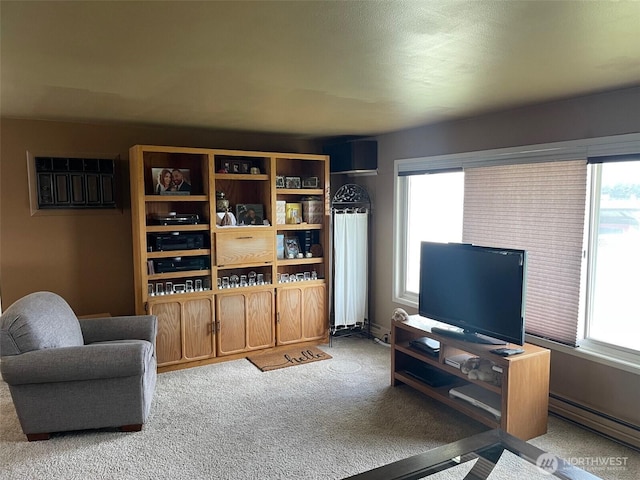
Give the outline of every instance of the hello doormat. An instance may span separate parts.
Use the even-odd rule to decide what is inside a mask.
[[[295,347],[290,349],[266,353],[262,353],[247,357],[247,359],[262,371],[267,371],[279,369],[287,367],[301,365],[318,361],[330,359],[333,358],[330,355],[315,347]]]

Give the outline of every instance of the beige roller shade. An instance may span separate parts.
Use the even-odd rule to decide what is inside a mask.
[[[583,248],[587,186],[587,160],[576,160],[471,168],[465,169],[463,242],[481,245],[523,249],[528,252],[525,321],[526,332],[570,344],[575,346],[580,323],[580,301],[582,284]]]

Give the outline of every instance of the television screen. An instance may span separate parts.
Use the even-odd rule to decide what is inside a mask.
[[[463,330],[438,329],[438,333],[460,336],[467,341],[500,344],[508,342],[524,345],[524,315],[526,275],[526,252],[521,250],[448,243],[422,242],[421,247],[419,301],[419,315],[457,327]]]

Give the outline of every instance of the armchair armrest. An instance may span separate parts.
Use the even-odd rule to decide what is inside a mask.
[[[4,380],[10,385],[91,380],[141,375],[145,370],[153,353],[153,347],[146,341],[129,342],[89,345],[37,350],[11,356],[3,356],[0,365],[0,371]]]
[[[79,321],[85,344],[115,340],[125,340],[132,339],[145,340],[151,343],[155,347],[155,342],[157,331],[157,317],[154,315],[138,315],[136,316],[122,316],[98,318],[91,318],[79,319]]]

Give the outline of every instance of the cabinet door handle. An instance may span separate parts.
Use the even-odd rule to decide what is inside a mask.
[[[241,237],[236,237],[236,240],[247,239],[251,239],[254,237],[250,236],[243,236]]]

